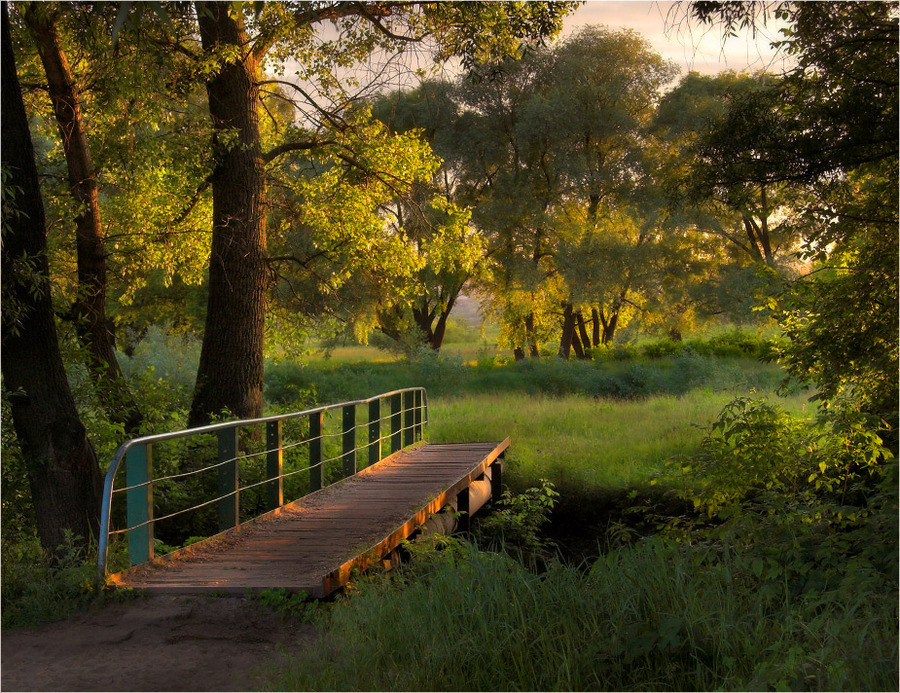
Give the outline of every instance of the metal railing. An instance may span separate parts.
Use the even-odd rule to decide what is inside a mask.
[[[119,447],[106,474],[102,500],[98,569],[100,582],[106,579],[110,537],[127,534],[129,563],[134,566],[154,559],[154,528],[157,523],[212,505],[218,507],[218,533],[227,531],[241,525],[240,495],[254,489],[264,490],[266,511],[273,510],[328,485],[331,480],[323,473],[329,463],[342,480],[358,472],[358,452],[365,451],[365,467],[422,439],[427,421],[427,395],[423,387],[396,390],[365,399],[324,406],[302,411],[253,419],[233,421],[132,439]],[[153,477],[154,446],[177,439],[209,435],[216,434],[218,450],[217,460],[201,460],[199,468]],[[158,517],[154,513],[154,486],[173,484],[215,470],[218,496]],[[242,469],[254,458],[266,459],[262,480],[241,484]],[[285,501],[285,480],[309,471],[308,489]],[[112,529],[114,498],[125,493],[124,528]],[[291,442],[284,441],[284,423],[297,419],[306,430]],[[285,471],[284,458],[286,452],[305,459],[306,465]],[[253,426],[266,428],[263,449],[253,451]],[[326,433],[326,414],[340,411],[340,429]],[[125,460],[125,485],[116,488],[114,483]],[[366,422],[357,423],[357,409],[360,405],[367,407]],[[336,447],[340,438],[340,452],[332,454],[327,449]],[[300,454],[304,446],[308,454]]]

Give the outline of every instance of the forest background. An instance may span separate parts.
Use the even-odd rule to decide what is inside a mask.
[[[694,566],[695,580],[720,579],[709,556],[732,551],[743,597],[756,596],[755,609],[801,649],[794,660],[720,651],[702,666],[701,618],[691,613],[629,633],[631,645],[603,656],[623,662],[687,651],[667,682],[709,671],[710,681],[787,681],[814,687],[891,671],[897,649],[866,671],[798,634],[824,612],[835,618],[833,649],[845,649],[853,618],[869,624],[880,653],[896,640],[896,614],[887,605],[896,586],[897,300],[897,7],[895,3],[684,4],[684,18],[730,31],[773,15],[786,26],[780,48],[797,62],[786,74],[688,74],[675,83],[676,71],[635,32],[589,27],[553,44],[570,3],[384,3],[15,3],[3,5],[3,552],[51,572],[97,534],[101,466],[126,437],[376,392],[359,392],[380,383],[496,393],[504,381],[513,389],[626,400],[765,379],[760,366],[724,366],[715,356],[767,356],[816,404],[797,417],[771,402],[743,398],[728,404],[703,440],[688,442],[668,478],[658,454],[643,473],[687,504],[675,516],[649,499],[636,526],[617,517],[618,540],[638,548],[603,560],[647,560],[641,552],[670,551]],[[437,356],[455,326],[450,313],[463,293],[476,298],[495,330],[473,363]],[[301,365],[312,349],[368,341],[405,356],[400,364],[345,369]],[[444,80],[425,74],[415,88],[384,90],[410,51],[461,64],[461,76]],[[523,464],[518,490],[539,482],[540,458],[526,445],[535,473]],[[872,604],[845,601],[863,586]],[[660,533],[664,543],[638,542],[638,535]],[[776,578],[783,593],[753,587]],[[726,336],[689,339],[713,327]],[[591,678],[568,682],[576,688],[600,684]]]

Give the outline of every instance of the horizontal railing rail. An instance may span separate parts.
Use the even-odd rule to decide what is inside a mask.
[[[271,511],[328,485],[324,472],[327,465],[340,463],[340,479],[358,473],[358,451],[366,452],[365,466],[369,466],[394,453],[423,439],[428,418],[427,395],[424,387],[398,389],[364,399],[323,406],[301,411],[258,418],[232,421],[131,439],[122,444],[116,452],[105,477],[102,500],[98,566],[98,577],[102,583],[106,578],[111,537],[127,534],[129,563],[132,567],[154,559],[154,527],[158,523],[214,504],[218,505],[218,533],[230,530],[241,525],[240,497],[242,493],[266,486],[265,505]],[[217,435],[218,457],[199,468],[153,477],[153,449],[161,443],[211,434]],[[213,472],[217,475],[217,496],[159,516],[154,514],[154,486]],[[263,457],[266,464],[263,479],[241,484],[241,462]],[[284,497],[284,480],[309,471],[309,484],[305,491],[286,501]],[[247,440],[240,437],[241,430],[265,425],[265,439],[261,450],[247,451]],[[283,438],[283,425],[290,420],[305,420],[307,433],[288,443]],[[307,449],[306,465],[284,472],[284,457],[286,450],[295,455],[305,445]],[[112,528],[114,498],[123,492],[125,496],[125,527]],[[341,415],[340,430],[326,432],[326,414],[339,411]],[[114,487],[124,461],[125,486]],[[340,438],[340,452],[327,456],[325,449],[335,446]],[[365,422],[357,423],[364,417],[357,417],[357,407],[366,407]],[[358,443],[361,433],[365,442]]]

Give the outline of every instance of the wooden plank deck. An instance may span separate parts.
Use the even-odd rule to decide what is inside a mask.
[[[147,591],[181,593],[237,593],[272,588],[306,591],[311,597],[324,597],[347,583],[352,568],[364,568],[387,555],[430,516],[455,499],[457,494],[479,478],[509,445],[509,438],[500,443],[424,444],[393,455],[339,483],[309,495],[227,533],[194,545],[173,558],[165,557],[109,577],[109,583]]]

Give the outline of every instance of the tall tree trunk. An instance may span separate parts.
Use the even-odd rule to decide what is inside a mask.
[[[583,360],[587,357],[584,349],[583,344],[578,334],[577,330],[572,330],[572,338],[571,347],[574,352],[577,359]]]
[[[212,176],[213,216],[212,245],[209,266],[209,292],[205,329],[189,425],[194,426],[208,423],[212,416],[225,410],[242,419],[261,415],[263,399],[263,344],[266,278],[265,187],[259,128],[259,64],[250,49],[243,23],[238,13],[230,17],[227,2],[196,2],[196,8],[203,50],[209,55],[222,48],[236,49],[240,57],[222,63],[206,84],[214,133],[212,146],[216,157],[216,166]]]
[[[563,359],[568,360],[570,355],[573,337],[575,333],[575,319],[573,307],[570,303],[565,303],[564,308],[562,330],[558,352],[558,356]]]
[[[537,339],[535,324],[534,313],[532,312],[525,317],[526,339],[529,350],[530,359],[540,359],[540,352]]]
[[[50,292],[45,219],[28,122],[16,71],[10,34],[7,3],[3,3],[0,66],[2,137],[0,143],[5,192],[13,199],[5,198],[2,261],[3,296],[2,373],[5,387],[9,392],[14,427],[26,462],[41,545],[52,552],[63,542],[65,530],[84,538],[96,536],[99,528],[101,478],[96,456],[76,411],[59,350]]]
[[[600,319],[598,311],[595,307],[591,309],[592,319],[592,346],[597,347],[601,345],[601,332]]]
[[[768,209],[766,186],[762,185],[760,188],[760,201],[761,205],[760,224],[758,231],[759,238],[762,246],[764,258],[767,265],[771,267],[774,265],[774,260],[768,226],[768,218],[769,214]]]
[[[448,298],[445,305],[440,311],[437,322],[430,339],[430,346],[434,351],[439,351],[442,345],[445,336],[447,323],[448,320],[458,294]]]
[[[592,346],[587,333],[585,321],[581,311],[576,312],[576,325],[578,330],[578,334],[580,338],[580,342],[583,348],[582,354],[579,358],[587,358],[586,350]]]
[[[600,314],[603,327],[601,339],[603,345],[608,345],[612,343],[616,331],[619,311],[619,306],[615,305],[612,309],[607,319],[601,310]]]
[[[78,93],[66,55],[62,48],[52,12],[33,2],[26,7],[24,16],[37,46],[48,82],[49,92],[67,164],[69,190],[80,210],[75,220],[78,290],[73,309],[78,335],[87,352],[87,365],[92,375],[102,404],[111,420],[124,424],[127,432],[135,431],[143,418],[120,369],[114,350],[114,337],[106,314],[107,280],[106,255],[100,220],[98,186],[81,113]]]

